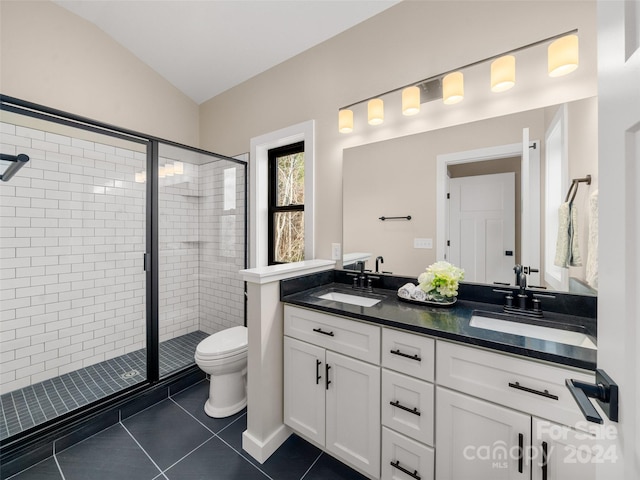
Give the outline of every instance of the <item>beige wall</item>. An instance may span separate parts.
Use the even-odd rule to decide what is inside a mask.
[[[346,148],[505,114],[522,111],[596,95],[595,28],[595,2],[511,1],[488,2],[478,0],[465,2],[406,1],[218,96],[201,105],[200,139],[202,148],[233,156],[248,151],[251,138],[311,119],[316,119],[316,256],[330,259],[331,243],[342,240],[342,150]],[[356,108],[355,131],[347,136],[337,132],[337,111],[340,107],[377,94],[573,28],[580,29],[581,67],[570,76],[551,80],[542,72],[544,87],[526,85],[535,75],[527,70],[526,51],[518,64],[518,87],[501,96],[484,93],[483,101],[475,94],[488,91],[487,79],[472,80],[480,68],[470,70],[465,87],[467,98],[457,106],[444,106],[439,100],[423,105],[423,111],[415,117],[403,117],[399,113],[399,100],[394,97],[386,100],[386,117],[384,125],[375,128],[365,125],[363,107]]]
[[[15,1],[1,0],[0,5],[0,91],[4,94],[125,128],[198,147],[198,132],[199,112],[196,104],[98,28],[54,3],[47,1]]]

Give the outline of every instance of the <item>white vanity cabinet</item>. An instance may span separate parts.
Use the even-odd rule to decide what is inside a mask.
[[[588,425],[565,384],[567,378],[594,383],[594,373],[457,343],[285,304],[284,313],[284,422],[296,432],[371,478],[389,480],[595,480],[595,464],[600,461],[611,461],[611,456],[594,437],[575,428],[585,429]]]
[[[435,342],[432,338],[388,328],[382,328],[382,388],[381,392],[382,430],[381,479],[395,480],[415,479],[430,480],[434,478],[434,363],[435,359],[434,350]]]
[[[553,428],[542,429],[539,418],[545,418],[548,425],[565,426],[585,425],[585,421],[564,383],[565,378],[573,378],[593,383],[593,375],[578,371],[443,341],[437,341],[436,376],[438,385],[436,395],[437,410],[436,421],[437,442],[436,457],[436,479],[469,480],[523,479],[569,480],[595,477],[595,463],[586,460],[579,464],[566,463],[559,453],[561,448],[572,445],[584,449],[595,443],[592,437],[568,428],[564,429],[570,433],[562,446],[557,442],[552,442]],[[544,443],[547,447],[547,464],[542,463]],[[579,445],[574,441],[583,437],[583,443]]]
[[[285,305],[284,370],[284,422],[298,433],[324,448],[333,455],[374,478],[380,477],[380,327],[322,313]]]
[[[616,460],[616,453],[614,449],[606,446],[593,435],[551,422],[537,418],[532,418],[532,450],[537,456],[532,463],[532,480],[552,480],[556,479],[577,480],[596,480],[596,470],[595,465],[600,462],[610,462]],[[597,427],[595,431],[601,431]]]

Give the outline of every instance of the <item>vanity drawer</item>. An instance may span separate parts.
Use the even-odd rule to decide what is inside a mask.
[[[422,480],[434,480],[434,450],[430,448],[384,427],[382,428],[381,480],[402,480],[414,478],[419,478]]]
[[[382,424],[387,426],[416,440],[432,446],[434,442],[434,388],[433,384],[388,370],[382,369],[382,378],[381,404],[382,412]]]
[[[285,305],[284,312],[284,331],[285,335],[329,349],[336,352],[379,365],[380,361],[380,327],[348,319],[311,310]]]
[[[565,379],[572,378],[587,382],[594,383],[594,373],[553,366],[526,359],[442,341],[438,341],[436,349],[437,364],[436,375],[438,385],[444,386],[524,412],[570,426],[574,426],[579,422],[584,423],[585,419],[565,384]]]
[[[435,340],[421,335],[409,333],[387,328],[383,328],[382,335],[382,366],[409,375],[432,382],[434,381],[434,359]]]

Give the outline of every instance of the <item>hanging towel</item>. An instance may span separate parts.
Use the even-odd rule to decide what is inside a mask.
[[[556,245],[556,254],[554,264],[559,267],[566,268],[570,266],[581,266],[582,264],[578,242],[577,233],[577,208],[570,202],[566,202],[560,205],[558,213],[558,233]]]
[[[597,290],[598,288],[598,192],[597,190],[589,196],[589,206],[588,219],[589,223],[588,227],[588,244],[586,270],[586,281],[591,287]]]

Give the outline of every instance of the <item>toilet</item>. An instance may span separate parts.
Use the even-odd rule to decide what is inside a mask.
[[[210,384],[209,397],[204,406],[205,413],[210,417],[221,418],[230,416],[242,410],[247,405],[246,388],[248,337],[248,329],[243,326],[236,326],[221,331],[211,335],[198,344],[195,354],[195,362],[204,372],[210,375]]]

